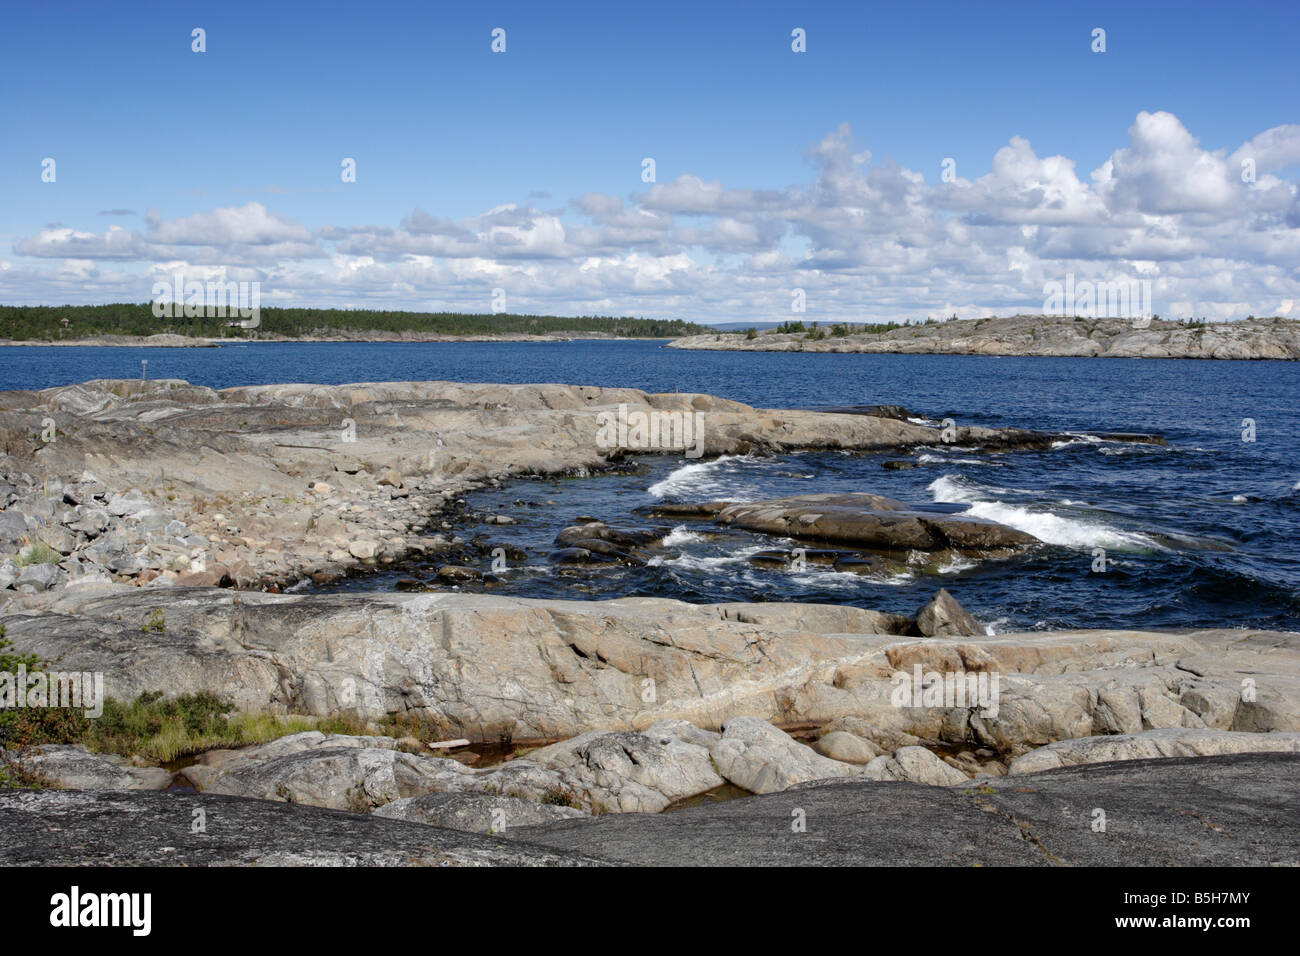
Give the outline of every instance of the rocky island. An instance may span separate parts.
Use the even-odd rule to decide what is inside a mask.
[[[1013,317],[954,320],[865,329],[852,326],[821,326],[793,332],[721,333],[689,336],[672,340],[668,347],[676,349],[853,353],[951,354],[965,355],[1139,358],[1256,359],[1300,359],[1300,321],[1278,317],[1209,324],[1191,324],[1157,319],[1077,318],[1021,314]]]
[[[184,863],[693,863],[1180,863],[1210,860],[1296,864],[1294,769],[1300,765],[1300,635],[1256,630],[1074,630],[992,634],[943,589],[912,616],[841,605],[778,602],[694,604],[666,598],[545,600],[456,591],[454,581],[484,579],[483,563],[444,519],[464,493],[518,476],[616,472],[636,456],[672,450],[598,442],[602,415],[702,416],[705,456],[825,449],[886,454],[952,440],[973,451],[1047,447],[1062,437],[1021,429],[954,425],[947,440],[924,418],[886,407],[839,413],[757,408],[712,396],[576,386],[430,382],[260,386],[214,390],[168,379],[100,381],[0,396],[0,652],[30,673],[49,673],[44,700],[72,674],[95,675],[117,706],[219,699],[224,713],[258,722],[259,734],[186,747],[164,759],[148,747],[112,745],[74,722],[27,737],[6,732],[0,775],[25,786],[0,792],[0,846],[13,862]],[[867,492],[663,506],[662,514],[835,549],[828,560],[913,551],[1017,555],[1040,545],[1033,536],[985,519],[930,511]],[[449,572],[413,593],[320,591],[347,574],[415,556],[445,560]],[[591,556],[617,557],[667,547],[661,531],[630,534],[583,515],[556,542]],[[795,810],[847,835],[857,814],[886,816],[907,839],[783,840]],[[1196,816],[1163,798],[1172,781],[1197,781]],[[219,820],[211,834],[180,836],[195,806]],[[1114,825],[1099,837],[1083,808],[1106,807]],[[12,679],[0,726],[18,710]]]

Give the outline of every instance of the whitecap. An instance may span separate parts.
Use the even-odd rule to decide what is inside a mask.
[[[991,462],[979,459],[959,458],[949,458],[937,455],[927,454],[920,454],[916,460],[922,463],[962,464],[981,465],[992,464]]]
[[[1057,441],[1053,442],[1050,447],[1056,449],[1082,444],[1100,444],[1105,440],[1097,436],[1084,433],[1072,433],[1068,432],[1064,433],[1070,436],[1068,440]]]
[[[691,530],[685,525],[678,525],[661,541],[663,546],[680,546],[705,540],[701,534]]]
[[[964,479],[942,476],[928,486],[936,502],[970,504],[963,514],[996,522],[1025,532],[1048,544],[1079,549],[1099,547],[1115,550],[1168,550],[1154,540],[1142,533],[1125,531],[1098,521],[1063,517],[1046,510],[1037,510],[1033,507],[989,499],[987,487]]]
[[[978,562],[972,559],[955,556],[951,561],[936,568],[936,572],[941,575],[955,574],[976,567]]]
[[[708,497],[714,500],[732,500],[721,493],[727,488],[722,473],[727,470],[728,463],[740,460],[748,460],[748,456],[724,456],[712,460],[689,463],[676,469],[663,479],[649,487],[648,493],[655,498],[673,497],[678,498],[695,498]]]

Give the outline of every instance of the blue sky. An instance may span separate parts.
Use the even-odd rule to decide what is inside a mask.
[[[265,303],[488,309],[485,288],[506,287],[514,310],[580,313],[611,310],[716,320],[778,319],[797,284],[829,319],[1031,308],[1044,278],[1091,270],[1158,276],[1169,304],[1182,300],[1223,319],[1242,309],[1273,312],[1298,290],[1295,186],[1300,155],[1299,9],[1294,3],[708,4],[223,3],[11,5],[0,43],[5,69],[0,107],[0,302],[147,300],[151,275],[178,267],[262,281]],[[1235,176],[1245,143],[1282,128],[1251,148],[1273,163],[1249,189],[1202,203],[1168,180],[1204,166],[1203,152]],[[995,156],[1019,136],[1038,160],[1066,156],[1087,197],[1039,163],[1011,162],[995,177]],[[1091,174],[1128,147],[1128,173],[1104,197]],[[961,198],[940,196],[940,163],[953,157]],[[1129,132],[1142,114],[1159,117],[1136,147]],[[654,157],[660,197],[641,178],[642,158]],[[340,182],[341,158],[356,158],[357,182]],[[791,52],[791,29],[807,30],[807,53]],[[506,29],[506,53],[490,52],[492,28]],[[1022,211],[1045,187],[1052,195],[1035,216]],[[206,29],[207,52],[191,52],[192,28]],[[40,181],[43,158],[56,159],[56,182]],[[1091,51],[1093,28],[1106,29],[1106,53]],[[696,181],[722,191],[689,194]]]

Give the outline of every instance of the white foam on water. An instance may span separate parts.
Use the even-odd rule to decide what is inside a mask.
[[[943,456],[924,453],[919,455],[917,460],[924,463],[987,465],[998,464],[987,460],[963,458],[948,458]]]
[[[719,493],[727,486],[720,473],[725,471],[728,463],[739,460],[746,460],[748,456],[724,455],[712,460],[690,463],[676,469],[663,479],[649,487],[648,493],[655,498],[676,497],[693,498],[708,497],[714,500],[732,500]]]
[[[679,568],[684,570],[707,571],[738,564],[747,564],[749,557],[765,549],[761,547],[748,547],[729,554],[709,556],[684,553],[669,557],[655,556],[647,562],[647,566],[657,566]]]
[[[1048,544],[1078,549],[1101,547],[1113,550],[1145,551],[1168,550],[1153,539],[1140,533],[1121,530],[1100,521],[1091,521],[1075,517],[1063,517],[1049,511],[998,500],[988,493],[1007,490],[989,488],[959,477],[942,476],[927,486],[936,502],[970,504],[963,514],[996,522],[1030,534]]]
[[[935,495],[934,500],[938,502],[951,503],[972,503],[992,500],[996,500],[1000,497],[1029,494],[1033,492],[1018,489],[986,484],[958,475],[943,475],[926,487]]]
[[[699,542],[704,540],[703,536],[696,532],[689,530],[686,525],[677,525],[663,540],[661,545],[668,546],[679,546],[691,543]]]
[[[889,586],[905,586],[916,579],[916,573],[909,571],[898,571],[896,572],[873,572],[866,575],[854,574],[847,572],[850,576],[860,580],[864,578],[874,584]]]
[[[956,556],[949,562],[940,566],[936,569],[937,573],[941,575],[955,574],[976,567],[978,563],[976,560]]]
[[[838,572],[830,569],[790,573],[789,577],[792,582],[802,588],[825,588],[834,590],[853,591],[859,588],[862,582],[862,576],[849,572]]]
[[[1067,433],[1071,437],[1067,440],[1053,442],[1050,447],[1056,449],[1082,444],[1101,444],[1105,440],[1097,436],[1084,433]]]
[[[1153,445],[1132,443],[1128,444],[1101,447],[1097,449],[1101,454],[1110,456],[1133,455],[1147,455],[1159,453],[1162,449],[1158,446]]]

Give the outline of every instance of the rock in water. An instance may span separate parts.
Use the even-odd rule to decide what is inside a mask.
[[[974,617],[962,607],[958,601],[945,589],[941,588],[931,600],[917,613],[916,626],[920,634],[927,637],[973,636],[984,636],[986,632]]]
[[[904,502],[868,493],[812,494],[727,505],[717,512],[716,522],[739,529],[815,542],[886,551],[937,551],[949,548],[970,553],[1008,553],[1020,551],[1039,543],[1033,535],[990,521],[958,515],[912,511]]]

